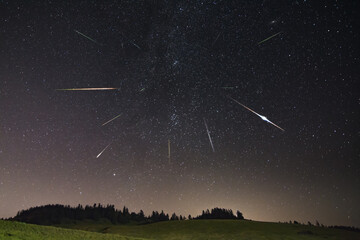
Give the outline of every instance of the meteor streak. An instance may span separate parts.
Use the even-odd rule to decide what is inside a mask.
[[[130,42],[131,44],[140,50],[142,49],[135,43],[131,41]]]
[[[140,46],[135,43],[135,42],[131,40],[127,37],[125,35],[121,34],[123,38],[134,46],[140,50],[141,50]],[[122,45],[123,47],[123,42]]]
[[[115,117],[111,119],[103,124],[101,125],[103,126],[109,123],[117,118],[121,116],[121,114],[120,114]]]
[[[213,152],[215,152],[215,151],[212,140],[210,134],[210,130],[209,132],[207,124],[204,117],[204,122],[208,136],[210,142]]]
[[[276,36],[280,34],[282,32],[279,32],[275,34],[259,42],[258,43],[259,46],[260,44],[267,41]]]
[[[275,124],[269,120],[268,121],[267,117],[264,116],[259,114],[253,110],[242,104],[236,100],[229,96],[230,100],[231,99],[246,109],[250,111],[260,117],[262,120],[267,122],[271,124],[279,129],[283,131],[285,131],[284,129]]]
[[[95,43],[100,45],[102,44],[100,44],[95,40],[78,31],[76,30],[74,30],[75,32],[82,36]]]
[[[212,48],[213,47],[215,43],[216,43],[221,34],[221,32],[220,32],[215,39],[212,44]]]
[[[109,144],[98,154],[96,158],[99,158],[104,151],[109,147],[111,143]]]
[[[101,90],[116,90],[119,88],[71,88],[69,89],[55,89],[58,91],[91,91],[98,90],[96,91]]]

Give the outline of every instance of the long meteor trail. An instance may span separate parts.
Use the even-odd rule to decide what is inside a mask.
[[[276,36],[280,34],[282,32],[279,32],[275,34],[259,42],[258,43],[259,46],[260,44],[267,41]]]
[[[111,145],[111,143],[109,144],[98,154],[96,158],[99,158],[104,151]]]
[[[111,119],[103,124],[101,125],[103,126],[111,122],[121,116],[121,114],[120,114],[115,117]]]
[[[205,119],[204,117],[204,122],[208,136],[210,142],[213,152],[215,152],[215,151],[212,140],[210,134],[210,132],[208,128],[207,124],[205,120]]]
[[[58,91],[92,91],[107,90],[116,90],[119,88],[70,88],[68,89],[55,89]]]
[[[230,100],[231,99],[246,109],[250,111],[260,117],[262,120],[267,122],[271,124],[279,129],[283,131],[285,131],[285,130],[272,122],[271,121],[267,119],[268,118],[264,116],[259,114],[253,110],[244,105],[236,100],[229,96]]]
[[[82,36],[95,43],[99,45],[102,45],[99,43],[95,40],[80,32],[76,30],[74,30],[75,32]]]

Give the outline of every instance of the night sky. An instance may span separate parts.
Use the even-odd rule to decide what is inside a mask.
[[[266,221],[318,221],[323,224],[360,226],[360,185],[359,90],[356,85],[359,80],[359,21],[355,19],[360,7],[359,1],[285,1],[271,0],[249,1],[169,1],[1,1],[0,33],[0,217],[12,217],[20,210],[39,205],[58,203],[71,205],[101,203],[121,208],[125,205],[132,211],[144,210],[147,215],[154,209],[186,215],[198,215],[204,209],[215,207],[229,208],[243,212],[245,218]],[[117,88],[113,90],[91,91],[58,91],[71,88]],[[251,109],[285,130],[278,129],[233,100]]]

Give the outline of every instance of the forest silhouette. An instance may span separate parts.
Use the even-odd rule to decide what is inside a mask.
[[[122,210],[117,210],[114,205],[108,205],[104,206],[100,204],[89,205],[83,206],[79,204],[77,207],[72,207],[68,205],[63,205],[57,204],[55,205],[48,205],[35,207],[25,210],[19,211],[15,217],[8,219],[11,220],[41,225],[51,225],[65,223],[71,221],[92,220],[96,221],[103,220],[107,220],[114,224],[126,224],[131,222],[141,224],[151,223],[165,221],[171,221],[191,219],[237,219],[242,220],[244,219],[243,215],[240,211],[236,211],[236,217],[231,209],[217,208],[203,210],[201,215],[194,217],[188,215],[187,217],[173,213],[171,216],[163,211],[160,212],[154,211],[147,217],[141,209],[138,213],[130,212],[128,208],[124,206]]]

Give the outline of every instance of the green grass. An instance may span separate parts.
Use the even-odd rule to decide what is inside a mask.
[[[123,237],[119,235],[107,234],[103,234],[99,233],[82,231],[78,230],[74,230],[52,227],[45,226],[41,226],[16,222],[4,221],[0,220],[0,240],[96,240],[139,240],[144,238]]]
[[[40,240],[44,239],[59,240],[90,240],[94,239],[105,240],[143,240],[147,239],[158,240],[208,240],[223,239],[230,240],[234,239],[255,240],[321,240],[333,240],[337,239],[346,240],[355,240],[360,239],[360,233],[352,232],[344,230],[323,228],[318,227],[279,223],[258,222],[254,221],[224,220],[201,220],[173,221],[142,225],[114,225],[105,221],[101,222],[85,221],[74,223],[61,224],[61,228],[57,227],[41,226],[16,222],[0,221],[0,240]]]
[[[269,240],[318,240],[323,239],[333,240],[337,239],[342,240],[355,240],[360,239],[360,233],[352,232],[344,230],[323,228],[319,227],[280,223],[259,222],[253,221],[225,220],[187,220],[185,221],[174,221],[164,222],[142,225],[114,225],[107,223],[99,223],[88,221],[80,222],[76,224],[72,224],[62,225],[62,227],[72,228],[105,233],[119,234],[123,236],[146,238],[161,240],[207,240],[224,239],[229,240],[233,239],[256,240],[260,240],[264,239]]]

